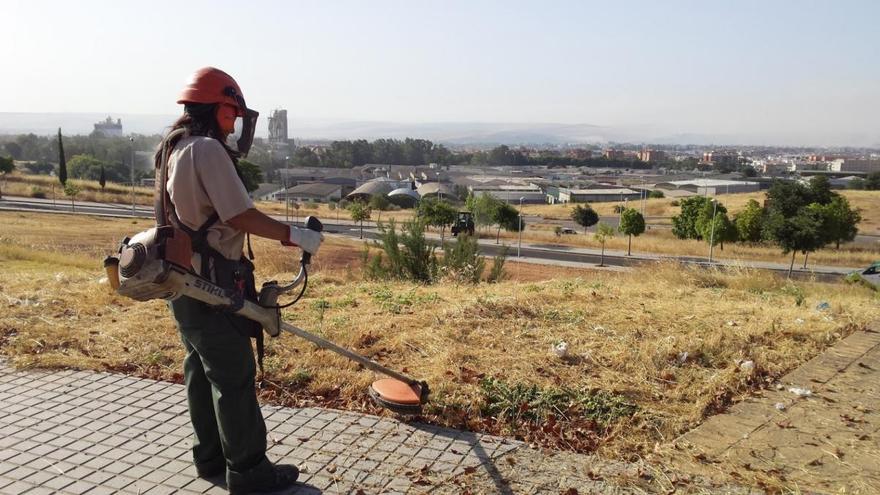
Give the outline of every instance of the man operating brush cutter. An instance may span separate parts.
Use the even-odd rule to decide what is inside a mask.
[[[285,225],[256,210],[245,189],[237,163],[238,158],[247,154],[252,142],[258,113],[247,107],[240,87],[232,77],[219,69],[208,67],[195,71],[176,103],[184,105],[183,115],[174,123],[156,155],[157,170],[161,171],[162,162],[167,160],[167,181],[158,180],[157,201],[164,203],[165,221],[189,234],[193,253],[192,266],[198,274],[220,287],[255,301],[257,296],[254,286],[252,256],[248,237],[248,258],[243,255],[245,237],[252,234],[300,247],[307,253],[316,253],[324,237],[318,232]],[[262,351],[262,328],[259,323],[183,295],[169,303],[187,353],[184,363],[184,376],[191,420],[194,432],[193,458],[199,477],[212,477],[225,473],[229,492],[234,494],[277,490],[294,484],[299,474],[296,466],[273,466],[266,457],[266,429],[257,400],[255,388],[256,366],[249,338],[256,337],[258,350]],[[240,121],[240,138],[233,148],[226,143],[235,128]]]

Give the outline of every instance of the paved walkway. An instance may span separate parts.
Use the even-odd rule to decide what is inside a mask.
[[[226,493],[222,478],[209,481],[196,478],[190,459],[190,429],[183,386],[115,374],[78,371],[15,371],[0,363],[0,494],[64,493],[93,495],[110,493],[161,494]],[[295,463],[303,469],[302,484],[287,493],[462,493],[466,489],[471,493],[574,493],[631,493],[606,479],[623,475],[638,479],[641,468],[629,464],[608,462],[584,455],[540,453],[516,441],[425,425],[405,424],[391,419],[317,408],[296,409],[265,406],[263,410],[269,432],[269,458],[276,462]]]
[[[728,413],[712,417],[677,441],[678,446],[687,449],[710,471],[716,465],[728,474],[732,468],[749,477],[781,480],[783,484],[821,493],[880,493],[880,324],[874,324],[869,331],[855,333],[783,378],[778,387],[732,407]]]

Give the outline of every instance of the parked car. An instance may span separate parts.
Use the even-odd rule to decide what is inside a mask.
[[[875,262],[865,269],[852,272],[847,277],[855,277],[857,276],[876,287],[880,288],[880,261]]]
[[[562,228],[560,232],[562,234],[575,234],[577,233],[575,230],[571,228],[565,227],[566,228]]]

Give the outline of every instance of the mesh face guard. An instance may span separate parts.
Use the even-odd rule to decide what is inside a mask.
[[[242,126],[240,135],[237,141],[237,151],[245,158],[249,150],[253,143],[256,125],[259,114],[257,111],[248,108],[243,97],[231,86],[227,86],[224,90],[224,95],[234,99],[237,103],[238,111],[238,115],[242,120]]]

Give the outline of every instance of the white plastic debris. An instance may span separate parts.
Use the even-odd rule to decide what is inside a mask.
[[[797,318],[796,320],[795,318],[795,323],[798,324],[802,324],[806,321],[805,320],[801,318]]]
[[[782,383],[778,383],[774,385],[776,390],[780,391],[784,389],[784,385],[780,384]]]
[[[687,360],[690,354],[686,351],[682,352],[680,352],[677,357],[677,360],[679,364],[684,364]]]
[[[735,321],[731,320],[726,322],[726,325],[730,327],[736,326],[738,324]]]
[[[746,361],[742,361],[739,365],[740,370],[744,372],[750,373],[755,370],[755,365],[754,361],[750,360],[744,360]]]
[[[561,341],[557,343],[552,347],[553,352],[560,358],[565,358],[568,354],[568,345],[565,341]]]
[[[799,387],[789,387],[788,391],[800,397],[808,397],[812,395],[812,391],[808,389]]]
[[[775,409],[779,411],[785,411],[786,407],[784,403],[783,403],[780,402],[775,404]]]
[[[108,278],[106,277],[101,277],[98,281],[99,284],[104,284],[108,283]]]
[[[598,326],[594,326],[593,330],[596,332],[600,332],[600,333],[605,331],[605,329],[603,326],[597,325]]]
[[[816,311],[826,311],[830,309],[831,308],[830,304],[826,301],[821,301],[816,307]]]

